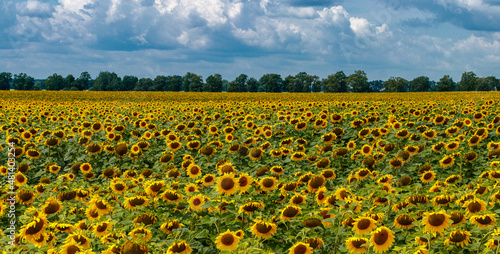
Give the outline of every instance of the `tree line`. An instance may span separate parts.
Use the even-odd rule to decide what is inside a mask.
[[[450,75],[445,75],[438,81],[433,81],[425,76],[419,76],[410,81],[400,77],[392,77],[385,81],[381,80],[375,80],[369,81],[365,72],[359,69],[350,75],[346,75],[342,70],[321,79],[317,76],[301,72],[293,76],[289,75],[284,78],[278,74],[265,74],[258,79],[241,74],[232,81],[224,80],[220,74],[209,75],[204,81],[202,76],[189,72],[183,76],[177,75],[167,76],[159,75],[153,79],[126,75],[122,78],[113,72],[102,71],[94,80],[88,72],[83,72],[76,78],[71,74],[65,77],[55,73],[44,80],[36,80],[25,73],[15,74],[4,72],[0,73],[0,90],[7,90],[11,89],[20,90],[67,90],[76,91],[81,90],[104,91],[179,91],[202,92],[321,92],[335,93],[356,92],[417,92],[440,91],[500,91],[500,80],[493,76],[479,77],[472,71],[463,73],[460,81],[456,83]]]

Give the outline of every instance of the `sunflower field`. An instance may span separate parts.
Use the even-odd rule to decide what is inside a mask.
[[[108,254],[177,253],[400,253],[500,253],[500,228],[497,223],[500,210],[500,92],[479,93],[330,94],[202,93],[164,92],[35,92],[1,91],[0,96],[0,230],[0,249],[5,253],[47,253],[51,254],[104,253]]]

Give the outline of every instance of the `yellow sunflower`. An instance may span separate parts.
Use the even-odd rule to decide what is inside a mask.
[[[217,178],[216,185],[216,190],[217,190],[219,194],[223,195],[230,196],[234,194],[239,190],[239,186],[238,182],[235,178],[235,177],[234,173],[227,173]]]
[[[384,226],[382,226],[372,231],[370,241],[370,246],[373,246],[373,249],[375,253],[383,253],[389,250],[395,240],[394,232],[388,228]]]
[[[445,229],[449,227],[451,223],[451,216],[449,215],[443,210],[444,211],[434,212],[426,212],[424,213],[425,217],[422,219],[422,223],[425,227],[426,230],[433,232],[437,232],[442,233]]]
[[[253,235],[257,238],[261,238],[265,239],[266,238],[270,238],[273,234],[277,233],[277,227],[276,223],[260,219],[256,219],[252,225],[251,226],[251,230]]]
[[[228,229],[226,232],[222,233],[217,237],[215,241],[218,250],[229,250],[233,251],[237,249],[240,238],[233,232]]]

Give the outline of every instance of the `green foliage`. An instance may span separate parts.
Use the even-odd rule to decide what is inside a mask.
[[[367,76],[365,72],[360,70],[356,70],[355,73],[351,74],[347,79],[347,84],[351,92],[360,93],[366,92],[370,92],[370,85],[369,85]]]
[[[384,91],[387,92],[407,92],[409,83],[406,79],[399,77],[391,77],[390,79],[383,83]]]
[[[340,71],[336,73],[328,76],[327,78],[322,81],[324,89],[324,92],[335,93],[343,93],[348,92],[347,79],[347,77],[343,71]]]
[[[34,78],[30,76],[29,76],[25,73],[21,73],[19,74],[15,74],[14,76],[13,83],[14,89],[19,90],[32,90],[32,89],[34,85]]]
[[[45,80],[46,90],[61,90],[63,87],[64,89],[65,82],[64,78],[56,73],[55,73],[51,76],[50,76]]]
[[[460,91],[474,91],[476,90],[477,80],[478,78],[475,73],[471,71],[472,72],[464,72],[462,75],[461,80],[457,85],[457,89]]]
[[[426,92],[431,90],[431,83],[428,77],[424,76],[420,76],[412,80],[409,84],[410,88],[410,92]]]
[[[0,90],[9,90],[10,88],[10,83],[12,80],[12,74],[7,72],[3,72],[1,73],[0,74]]]
[[[446,75],[442,77],[438,83],[437,81],[436,90],[437,91],[439,92],[444,91],[454,91],[455,89],[456,84],[453,80],[449,75]]]
[[[193,73],[189,72],[187,72],[183,79],[182,83],[184,87],[184,91],[199,92],[203,91],[203,81],[202,77]]]
[[[220,74],[217,74],[213,75],[209,75],[211,76],[207,77],[206,82],[203,87],[203,90],[209,92],[220,92],[222,91],[222,87],[223,81],[222,77]]]
[[[98,76],[95,80],[94,82],[91,90],[98,91],[118,91],[122,90],[122,85],[121,78],[117,76],[117,74],[113,72],[110,72],[106,71],[104,72],[100,72]]]
[[[281,92],[283,88],[283,81],[280,74],[266,74],[261,77],[259,81],[265,92],[272,92],[274,93]]]

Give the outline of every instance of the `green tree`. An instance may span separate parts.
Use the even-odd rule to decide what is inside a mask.
[[[132,76],[127,76],[129,75],[125,76],[124,75],[122,82],[122,87],[124,91],[132,91],[136,86],[139,81],[138,77]]]
[[[167,89],[168,79],[166,76],[158,75],[153,81],[153,86],[150,91],[166,91]]]
[[[471,71],[472,72],[464,72],[462,75],[461,80],[457,85],[457,89],[460,91],[474,91],[476,90],[477,80],[478,78],[475,73]]]
[[[209,92],[221,92],[222,90],[222,86],[223,80],[221,75],[220,74],[216,74],[214,75],[209,75],[211,76],[207,77],[206,82],[204,85],[204,86],[203,90]]]
[[[4,72],[0,73],[0,90],[10,90],[10,83],[12,80],[12,74],[7,72]]]
[[[75,78],[72,74],[70,74],[66,76],[64,84],[64,88],[63,89],[67,90],[71,90],[69,89],[74,86]]]
[[[181,91],[183,79],[183,77],[179,75],[175,75],[173,76],[168,76],[167,78],[168,80],[167,91]]]
[[[121,78],[117,76],[117,74],[113,72],[103,71],[105,72],[100,72],[98,76],[95,80],[94,82],[91,90],[98,91],[119,91],[123,89],[122,84]]]
[[[369,84],[371,92],[381,92],[383,89],[383,85],[384,81],[382,80],[373,80],[369,82]]]
[[[312,87],[312,92],[321,92],[322,84],[322,83],[319,79],[319,78],[313,82]]]
[[[427,92],[431,90],[431,83],[429,79],[429,77],[424,76],[420,76],[410,81],[410,91],[413,92]]]
[[[154,87],[153,80],[149,78],[141,78],[136,85],[133,90],[136,91],[153,91]]]
[[[449,75],[445,75],[444,77],[439,80],[440,81],[436,83],[436,91],[440,92],[445,91],[454,91],[455,89],[456,84],[453,80]]]
[[[408,90],[408,86],[409,82],[405,79],[400,77],[391,77],[383,84],[385,93],[386,92],[407,92]]]
[[[74,84],[75,87],[79,90],[83,90],[87,89],[92,86],[93,81],[92,80],[91,76],[88,72],[84,71],[86,72],[82,72],[79,78],[77,78]]]
[[[287,75],[283,81],[283,92],[294,92],[295,85],[298,81],[294,76],[290,75]]]
[[[252,77],[253,78],[249,78],[246,83],[247,85],[247,91],[250,92],[258,92],[258,89],[259,85],[258,80]]]
[[[498,78],[497,80],[494,76],[488,76],[490,77],[483,78],[479,78],[477,79],[476,88],[477,91],[490,91],[495,90],[498,86],[499,82]]]
[[[323,84],[324,92],[331,93],[343,93],[348,92],[347,79],[347,77],[343,71],[338,71],[337,73],[329,75],[325,80],[324,78],[322,82]]]
[[[45,80],[46,90],[61,90],[65,85],[65,80],[62,76],[57,74],[58,73],[55,73],[51,76],[50,76]]]
[[[264,74],[259,80],[260,83],[262,87],[262,90],[266,92],[270,92],[277,93],[282,91],[283,87],[283,81],[280,74]]]
[[[370,92],[370,85],[369,85],[367,76],[365,72],[361,70],[356,70],[353,74],[349,75],[347,79],[347,84],[351,92],[360,93],[366,92]]]
[[[25,73],[21,73],[19,74],[15,74],[14,77],[13,81],[13,85],[16,90],[32,90],[32,88],[34,85],[34,78],[30,76],[29,76]]]
[[[193,73],[187,72],[185,76],[183,77],[183,81],[182,83],[184,87],[184,91],[201,92],[203,91],[203,81],[202,77]]]

